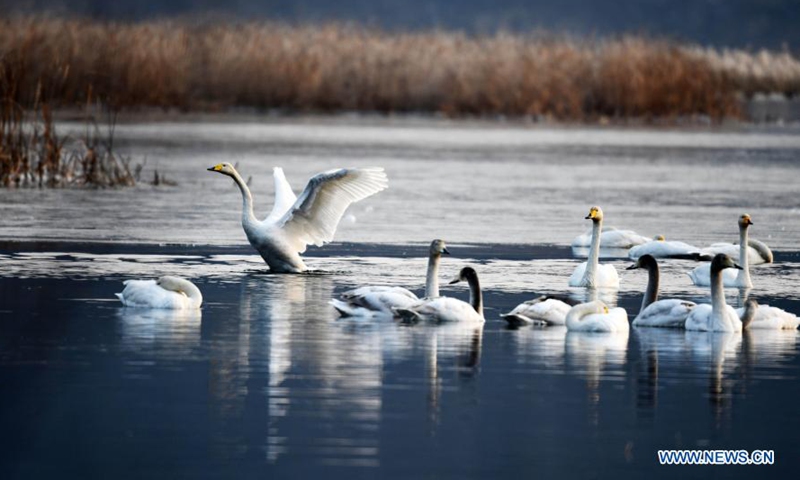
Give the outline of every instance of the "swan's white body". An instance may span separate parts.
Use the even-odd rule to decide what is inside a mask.
[[[470,303],[449,297],[440,297],[432,299],[424,299],[411,307],[394,310],[397,315],[408,321],[423,321],[439,323],[469,323],[480,324],[484,323],[482,294],[477,274],[471,267],[464,267],[456,278],[449,283],[456,283],[462,281],[468,282],[470,290]]]
[[[790,330],[797,329],[800,324],[800,318],[791,313],[776,307],[772,307],[768,305],[758,305],[752,321],[745,328],[752,330],[758,329],[771,330]],[[735,310],[739,317],[745,316],[745,308],[739,308]]]
[[[748,261],[751,265],[755,265],[773,262],[773,255],[771,249],[761,241],[749,238],[747,250]],[[706,248],[702,249],[700,253],[712,256],[720,253],[724,253],[734,258],[739,257],[741,248],[739,244],[725,243],[715,243]]]
[[[636,263],[627,269],[645,268],[648,272],[648,282],[639,313],[632,323],[634,326],[641,327],[684,328],[686,319],[696,304],[693,302],[676,299],[668,299],[658,300],[658,294],[660,278],[658,263],[653,255],[645,254],[638,258]]]
[[[749,270],[750,259],[748,243],[748,228],[752,223],[749,215],[743,214],[739,220],[740,242],[736,249],[738,256],[741,269],[737,273],[731,270],[722,272],[722,283],[725,287],[748,288],[752,288],[752,283]],[[710,264],[704,264],[695,268],[688,274],[696,286],[711,286],[711,281]],[[736,255],[728,255],[732,258]]]
[[[203,300],[200,290],[191,282],[182,278],[165,276],[157,280],[125,280],[123,292],[115,294],[126,307],[134,307],[164,309],[199,309]]]
[[[343,293],[339,299],[334,299],[330,302],[342,316],[359,317],[371,317],[377,315],[394,315],[394,309],[403,309],[408,308],[421,301],[414,293],[403,287],[383,286],[365,286]],[[425,298],[434,298],[439,297],[439,284],[438,277],[439,265],[442,254],[449,254],[444,241],[437,239],[430,244],[426,283]]]
[[[620,230],[613,227],[607,227],[602,230],[600,237],[600,248],[615,248],[628,249],[635,246],[644,244],[650,241],[650,239],[631,230]],[[571,244],[573,248],[589,247],[592,241],[593,231],[591,230],[574,238]]]
[[[654,240],[647,243],[633,247],[628,251],[628,257],[635,260],[648,253],[655,258],[667,258],[671,257],[692,255],[700,253],[700,249],[686,243],[678,241]]]
[[[564,325],[566,321],[566,316],[572,306],[563,301],[553,298],[543,296],[538,298],[521,303],[510,312],[500,316],[510,323],[519,324],[534,324],[557,325]]]
[[[577,305],[571,308],[566,317],[566,326],[569,331],[604,332],[609,332],[613,333],[622,332],[628,332],[629,328],[627,312],[622,308],[617,308],[609,309],[602,301],[595,301]]]
[[[575,287],[612,288],[619,288],[619,277],[614,265],[599,265],[600,233],[602,229],[603,215],[602,210],[598,207],[592,207],[589,214],[585,219],[592,219],[593,224],[591,245],[587,262],[583,262],[576,267],[569,280],[569,285]]]
[[[221,163],[209,169],[230,176],[240,189],[243,201],[242,216],[242,225],[249,242],[259,253],[273,272],[299,273],[308,270],[299,254],[305,252],[307,245],[320,246],[333,240],[336,229],[347,208],[353,203],[380,192],[388,186],[387,178],[382,168],[364,168],[331,170],[312,177],[299,197],[295,196],[281,169],[276,167],[273,173],[275,185],[275,203],[271,212],[262,222],[254,216],[252,196],[249,189],[233,166],[228,163]]]
[[[742,321],[736,311],[726,303],[722,282],[721,274],[722,269],[736,266],[727,255],[719,254],[713,260],[711,266],[711,304],[701,304],[696,306],[686,319],[685,328],[691,330],[721,332],[740,332],[742,328]]]

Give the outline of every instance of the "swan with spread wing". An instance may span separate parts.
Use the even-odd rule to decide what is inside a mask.
[[[337,227],[346,210],[351,204],[364,199],[387,188],[388,180],[383,169],[374,167],[368,168],[336,169],[318,174],[311,178],[299,197],[295,196],[281,168],[276,167],[273,172],[275,187],[275,202],[271,212],[262,222],[254,216],[252,195],[247,185],[232,164],[225,162],[207,169],[231,177],[240,189],[243,201],[242,214],[242,226],[251,245],[256,249],[274,273],[300,273],[308,270],[300,255],[306,250],[307,245],[321,246],[325,243],[332,241]]]

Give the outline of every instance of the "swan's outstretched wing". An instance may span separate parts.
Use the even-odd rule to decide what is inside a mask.
[[[321,173],[311,178],[303,191],[292,207],[277,222],[283,229],[287,236],[287,240],[296,251],[302,253],[310,243],[320,247],[323,243],[332,241],[335,231],[346,209],[353,203],[359,201],[383,190],[388,187],[388,180],[382,168],[360,168],[356,169],[339,169]]]
[[[294,203],[296,202],[297,198],[293,191],[284,174],[283,169],[279,167],[275,167],[273,171],[275,196],[273,208],[269,215],[266,217],[265,221],[275,222],[279,220],[283,215],[287,213]]]

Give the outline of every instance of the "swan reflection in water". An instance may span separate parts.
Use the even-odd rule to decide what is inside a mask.
[[[119,320],[123,346],[148,355],[160,361],[172,361],[176,362],[199,357],[198,350],[201,344],[201,323],[202,315],[201,310],[183,310],[119,307],[117,314]]]

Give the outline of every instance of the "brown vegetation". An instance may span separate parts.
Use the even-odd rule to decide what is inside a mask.
[[[0,61],[16,102],[29,107],[38,97],[57,107],[82,105],[94,97],[115,109],[147,107],[212,110],[240,106],[308,111],[412,111],[443,112],[450,115],[473,114],[532,115],[564,120],[591,120],[603,117],[632,117],[653,118],[702,115],[717,119],[740,114],[737,92],[751,93],[765,89],[794,93],[798,88],[798,61],[788,54],[721,52],[637,37],[603,40],[500,34],[475,38],[454,32],[394,33],[335,25],[297,27],[273,23],[195,23],[172,21],[127,24],[28,17],[0,20]]]

